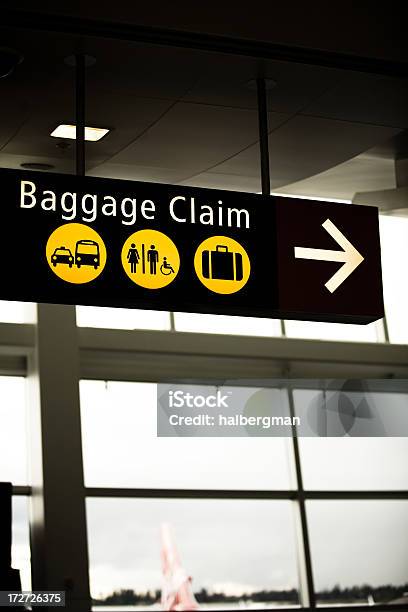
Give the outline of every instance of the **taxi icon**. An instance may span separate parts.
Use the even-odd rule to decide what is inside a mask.
[[[71,269],[74,262],[74,258],[70,250],[64,246],[60,247],[55,249],[51,257],[52,266],[56,267],[58,263],[59,264],[68,264]]]

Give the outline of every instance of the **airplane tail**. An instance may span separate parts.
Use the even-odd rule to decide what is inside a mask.
[[[161,554],[163,577],[163,584],[161,602],[162,610],[167,611],[194,611],[199,610],[199,606],[194,596],[191,584],[192,578],[188,576],[183,567],[175,544],[171,528],[169,524],[161,524]]]

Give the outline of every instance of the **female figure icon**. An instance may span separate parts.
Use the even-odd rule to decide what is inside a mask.
[[[129,262],[131,270],[131,273],[136,273],[137,269],[137,265],[140,259],[140,257],[137,249],[134,243],[132,243],[127,255],[127,261]]]

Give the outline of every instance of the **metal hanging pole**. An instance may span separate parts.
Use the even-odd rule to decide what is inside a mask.
[[[261,186],[263,195],[270,195],[271,188],[270,183],[269,155],[268,134],[268,122],[267,107],[266,94],[265,79],[262,77],[258,77],[257,80],[258,115],[259,129],[260,153],[261,165]]]
[[[258,111],[259,138],[260,148],[261,174],[261,191],[263,195],[270,195],[271,190],[270,177],[270,164],[269,153],[268,130],[267,100],[265,78],[263,77],[258,77],[256,81],[257,89]],[[284,320],[280,320],[281,335],[285,338],[286,334],[285,324]]]
[[[77,54],[75,57],[75,86],[76,128],[76,174],[79,176],[85,176],[85,58],[84,54]]]

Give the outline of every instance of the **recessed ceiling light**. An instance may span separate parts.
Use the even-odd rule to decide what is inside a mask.
[[[52,137],[68,139],[76,140],[76,125],[61,124],[50,133]],[[105,128],[85,127],[85,140],[93,142],[98,141],[104,137],[110,130]]]

